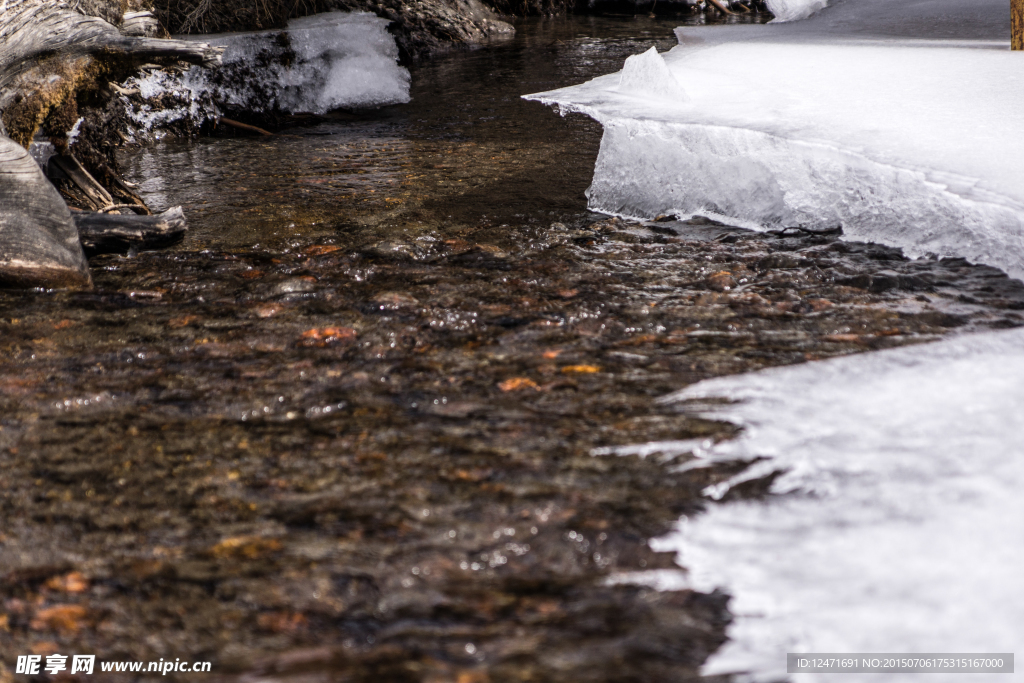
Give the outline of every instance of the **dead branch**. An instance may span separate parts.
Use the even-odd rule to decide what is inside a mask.
[[[218,122],[234,128],[257,133],[264,136],[274,136],[275,134],[262,128],[255,126],[243,123],[224,117],[219,117]]]

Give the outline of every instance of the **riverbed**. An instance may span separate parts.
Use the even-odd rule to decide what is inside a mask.
[[[2,416],[0,435],[0,580],[4,583],[2,662],[31,651],[94,654],[101,660],[208,660],[222,679],[274,674],[275,680],[560,681],[687,680],[723,641],[730,618],[726,594],[651,590],[622,580],[640,571],[675,568],[671,553],[653,553],[646,542],[709,504],[700,491],[737,473],[745,463],[675,468],[737,430],[656,400],[702,379],[1023,324],[1024,286],[996,270],[955,259],[908,260],[891,248],[843,241],[837,232],[750,232],[704,220],[632,222],[588,212],[585,197],[602,135],[599,125],[581,116],[561,117],[520,97],[612,72],[632,53],[672,47],[677,19],[576,17],[518,22],[516,38],[478,50],[454,53],[412,68],[412,103],[370,112],[341,112],[275,136],[169,140],[123,153],[128,174],[154,209],[181,204],[190,222],[189,237],[170,251],[93,258],[93,292],[0,292]],[[730,498],[763,496],[770,479],[731,488]],[[615,449],[649,442],[685,444],[676,448]]]

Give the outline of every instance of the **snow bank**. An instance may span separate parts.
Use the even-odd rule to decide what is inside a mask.
[[[125,86],[139,88],[146,103],[132,106],[131,117],[144,130],[182,120],[197,124],[220,113],[251,112],[321,113],[340,108],[372,107],[409,101],[410,77],[408,71],[397,64],[398,50],[393,38],[386,30],[388,21],[366,12],[331,12],[290,21],[285,31],[203,36],[204,42],[225,47],[222,66],[215,69],[194,67],[183,73],[156,71],[145,77],[131,80]]]
[[[753,671],[761,681],[785,673],[785,652],[1021,652],[1024,648],[1024,586],[1019,574],[1024,562],[1024,458],[1020,417],[1024,412],[1024,330],[961,337],[936,344],[868,354],[698,383],[668,400],[726,397],[739,401],[708,414],[744,425],[742,436],[711,449],[710,460],[769,457],[708,494],[719,497],[731,485],[782,469],[771,490],[781,496],[769,502],[734,502],[712,505],[707,513],[679,523],[676,532],[651,544],[661,550],[676,550],[693,586],[704,591],[723,585],[734,597],[731,608],[738,617],[730,631],[731,641],[711,659],[704,672]],[[800,681],[859,680],[857,675],[800,674]],[[928,674],[928,681],[977,681],[966,674]],[[888,674],[885,681],[903,680]]]
[[[902,247],[911,255],[933,254],[964,257],[998,266],[1016,276],[1024,275],[1024,149],[1018,113],[1024,109],[1024,73],[1019,55],[1008,52],[1008,8],[996,0],[951,1],[839,0],[806,21],[780,24],[676,29],[681,45],[664,55],[663,80],[686,91],[688,98],[675,100],[622,91],[614,74],[569,88],[526,97],[595,117],[606,127],[589,199],[592,209],[647,218],[663,213],[706,214],[729,217],[744,225],[767,228],[800,225],[817,229],[842,225],[847,236]],[[786,6],[797,14],[811,11],[819,3],[790,0]]]
[[[1020,417],[1024,412],[1024,331],[996,333],[704,382],[671,398],[727,397],[738,401],[711,414],[746,427],[735,442],[644,444],[614,452],[678,454],[689,449],[696,457],[681,467],[700,467],[709,460],[766,458],[707,494],[715,499],[738,483],[779,472],[771,500],[716,503],[651,546],[678,552],[688,585],[704,591],[720,586],[733,596],[731,639],[709,662],[704,673],[748,671],[757,682],[784,679],[787,652],[1004,653],[1024,650],[1024,586],[1019,576],[1024,560],[1024,453]],[[573,87],[527,97],[594,116],[605,128],[589,199],[592,208],[619,215],[708,214],[756,229],[797,225],[815,228],[842,226],[847,237],[901,246],[910,254],[964,256],[1024,277],[1024,137],[1019,130],[1024,103],[1024,56],[1008,51],[1009,13],[1005,0],[836,0],[775,3],[779,21],[758,25],[676,29],[680,45],[663,56],[663,70],[644,54],[644,88],[622,88],[625,71]],[[800,681],[879,680],[877,675],[800,674]],[[617,577],[672,588],[678,574]],[[990,680],[959,674],[929,674],[932,681]],[[675,87],[685,90],[686,99],[651,95]],[[889,674],[885,681],[918,680]]]

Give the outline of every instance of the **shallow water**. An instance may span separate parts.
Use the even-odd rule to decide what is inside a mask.
[[[339,114],[319,125],[294,129],[274,138],[203,139],[195,141],[168,140],[125,157],[128,174],[142,182],[143,195],[154,207],[183,204],[193,230],[185,247],[241,248],[259,246],[279,248],[291,240],[338,235],[339,227],[381,235],[418,235],[441,228],[448,234],[514,222],[550,222],[553,215],[583,219],[584,197],[596,156],[601,127],[580,116],[568,125],[542,106],[520,100],[521,94],[575,82],[621,67],[626,57],[655,45],[664,51],[676,44],[671,30],[679,21],[585,17],[524,21],[516,38],[484,49],[453,53],[413,68],[412,103],[363,113]]]
[[[897,251],[798,230],[757,234],[705,222],[633,224],[590,214],[584,196],[599,145],[599,127],[580,117],[563,118],[518,97],[617,69],[628,54],[671,46],[674,20],[577,18],[524,22],[512,42],[443,57],[413,70],[413,103],[374,113],[345,114],[277,136],[167,141],[124,156],[153,207],[183,204],[192,228],[183,245],[164,252],[94,258],[95,292],[0,294],[0,490],[0,577],[10,638],[0,639],[0,662],[35,648],[97,653],[103,659],[206,658],[222,676],[276,671],[279,679],[523,681],[686,680],[725,638],[726,596],[685,591],[660,593],[612,581],[617,574],[673,566],[671,555],[652,552],[645,542],[703,507],[701,489],[731,477],[743,463],[679,472],[666,469],[667,452],[646,458],[593,456],[624,443],[727,439],[736,430],[655,402],[659,396],[705,378],[939,338],[958,330],[1020,326],[1024,287],[994,270],[957,261],[907,261]],[[766,487],[755,481],[734,496],[759,496]]]

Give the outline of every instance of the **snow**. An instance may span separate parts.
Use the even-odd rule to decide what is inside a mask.
[[[773,21],[780,23],[805,19],[823,8],[828,4],[827,0],[767,0],[767,6],[774,16]]]
[[[848,238],[880,242],[904,248],[910,255],[961,256],[1000,267],[1015,276],[1024,275],[1024,163],[1024,136],[1018,134],[1020,110],[1024,109],[1024,71],[1019,54],[1008,51],[1008,12],[1004,2],[992,0],[837,0],[805,21],[722,27],[684,27],[676,30],[681,45],[662,56],[664,68],[653,66],[653,55],[644,54],[646,79],[641,90],[621,88],[626,71],[576,86],[526,97],[591,115],[603,124],[605,132],[589,198],[593,210],[646,218],[665,213],[725,217],[752,228],[842,226]],[[787,10],[801,16],[822,4],[807,0],[786,0]],[[686,99],[655,94],[683,88]]]
[[[685,93],[655,48],[653,47],[641,54],[628,57],[620,74],[617,91],[626,95],[672,102],[682,102],[688,99]]]
[[[748,672],[737,680],[786,680],[786,653],[1004,653],[1024,650],[1024,544],[1024,330],[962,336],[948,341],[701,382],[666,400],[691,402],[684,408],[745,427],[738,439],[717,444],[687,440],[602,449],[594,455],[657,456],[665,463],[690,453],[679,469],[700,468],[721,460],[758,461],[727,482],[704,491],[712,502],[705,513],[680,520],[674,532],[650,543],[656,549],[677,552],[681,570],[613,576],[609,581],[642,583],[664,589],[724,590],[733,596],[730,641],[708,661],[703,673]],[[664,55],[644,54],[627,69],[580,85],[526,97],[593,116],[605,130],[588,198],[593,210],[648,219],[659,214],[708,215],[753,229],[843,226],[845,238],[886,243],[917,255],[962,256],[1024,277],[1024,138],[1018,131],[1024,106],[1024,54],[1009,52],[1009,8],[1003,0],[798,0],[770,0],[778,18],[769,24],[678,28],[679,46]],[[723,500],[733,486],[777,473],[768,500]],[[801,682],[880,680],[876,674],[799,674]],[[990,680],[959,673],[928,675],[930,681]],[[886,674],[885,681],[916,680],[919,676]]]
[[[731,641],[710,660],[704,672],[753,671],[761,681],[785,673],[785,652],[1019,652],[1024,650],[1024,583],[1019,578],[1024,559],[1024,437],[1024,330],[966,336],[941,343],[854,356],[702,382],[667,399],[671,401],[727,397],[737,402],[702,412],[746,427],[738,439],[716,445],[698,462],[768,457],[707,494],[714,499],[737,483],[783,470],[770,489],[778,495],[768,502],[725,502],[711,505],[705,514],[680,521],[675,532],[651,543],[656,549],[678,551],[678,563],[689,570],[688,585],[704,591],[723,586],[734,596],[731,608],[738,616],[729,633]],[[800,674],[800,681],[876,680],[878,675]],[[969,681],[971,676],[930,674],[929,681]]]
[[[367,12],[332,12],[293,20],[288,25],[287,34],[290,47],[295,53],[293,62],[287,66],[271,63],[262,78],[273,85],[273,99],[269,102],[256,102],[251,99],[254,93],[241,83],[233,83],[218,93],[225,101],[240,105],[268,108],[275,104],[285,111],[321,113],[344,107],[366,107],[409,102],[409,73],[397,64],[398,50],[393,37],[386,30],[389,21]],[[230,36],[206,41],[213,45],[225,45],[224,69],[230,72],[233,65],[240,64],[248,67],[273,50],[272,43],[277,32]]]
[[[144,130],[186,120],[197,126],[221,113],[248,112],[324,113],[334,109],[374,107],[409,102],[410,77],[408,71],[397,63],[398,49],[393,37],[385,30],[389,22],[367,12],[329,12],[290,21],[287,30],[202,36],[204,42],[225,47],[222,66],[212,69],[193,67],[183,73],[154,72],[144,77],[130,80],[124,85],[139,88],[144,98],[158,98],[170,94],[178,106],[166,107],[148,103],[131,109],[132,119]]]
[[[50,141],[37,134],[36,138],[31,142],[28,151],[32,157],[45,173],[50,158],[56,154],[56,149]]]

